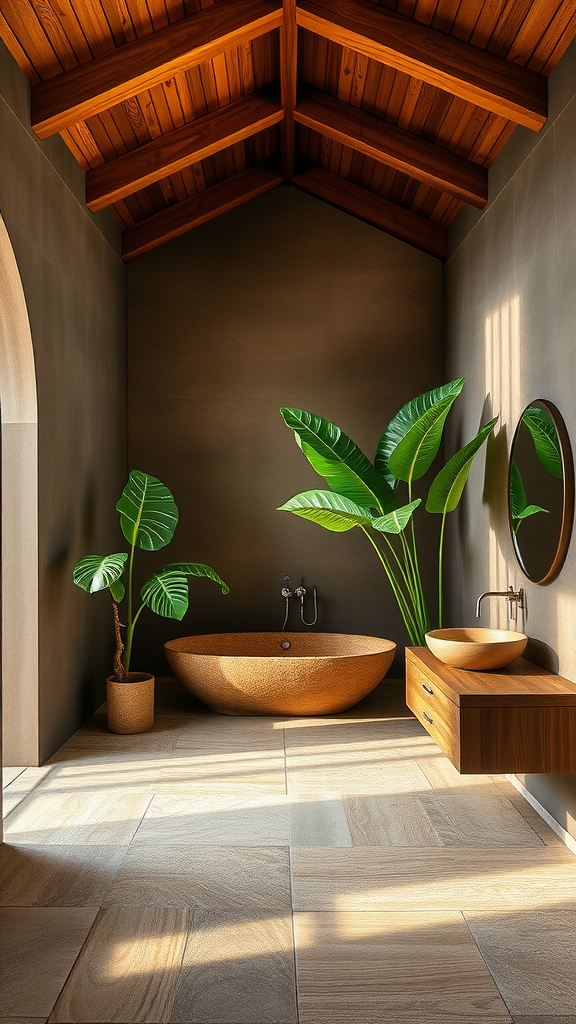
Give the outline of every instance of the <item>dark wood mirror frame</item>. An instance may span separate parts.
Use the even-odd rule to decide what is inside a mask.
[[[521,570],[528,579],[539,585],[547,585],[556,579],[565,561],[571,538],[575,507],[574,465],[571,445],[565,423],[557,407],[552,403],[543,399],[536,399],[523,410],[515,430],[510,451],[508,470],[508,518],[514,551]],[[563,477],[563,499],[561,523],[556,551],[548,570],[542,578],[537,579],[528,572],[524,563],[512,530],[512,518],[510,498],[512,456],[525,411],[537,403],[546,408],[553,422],[559,439]]]

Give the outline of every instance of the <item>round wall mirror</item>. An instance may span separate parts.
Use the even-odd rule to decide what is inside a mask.
[[[546,400],[535,400],[523,411],[515,432],[510,456],[508,489],[509,501],[509,521],[515,552],[522,571],[533,582],[546,585],[556,578],[564,562],[570,541],[574,512],[574,473],[572,452],[565,424],[557,408]]]

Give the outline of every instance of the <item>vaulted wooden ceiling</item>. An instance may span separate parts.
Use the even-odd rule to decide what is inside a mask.
[[[32,84],[32,126],[41,139],[59,132],[86,172],[86,202],[91,211],[108,207],[123,230],[123,257],[127,261],[286,181],[438,257],[447,256],[447,228],[465,202],[481,208],[487,197],[487,170],[517,124],[539,131],[547,117],[547,77],[576,34],[576,4],[570,0],[0,0],[0,34]]]

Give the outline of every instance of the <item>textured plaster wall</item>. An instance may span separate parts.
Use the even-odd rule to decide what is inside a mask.
[[[470,438],[482,418],[494,412],[500,415],[498,434],[489,446],[486,479],[474,478],[452,529],[452,619],[466,625],[474,621],[474,602],[480,591],[523,585],[527,592],[526,632],[532,637],[531,656],[576,682],[576,544],[574,540],[558,580],[541,588],[524,579],[513,553],[506,515],[506,479],[508,455],[515,424],[524,407],[535,398],[549,399],[559,407],[576,449],[576,342],[576,48],[573,44],[549,79],[550,117],[540,135],[518,127],[490,171],[490,201],[483,214],[467,211],[460,215],[452,231],[453,250],[445,271],[447,374],[468,376],[467,401],[461,406],[452,440]],[[521,780],[558,821],[576,837],[576,776],[530,776]],[[483,615],[483,624],[506,624],[504,609],[493,602]]]
[[[126,346],[125,269],[119,257],[119,232],[108,214],[93,216],[84,207],[84,174],[59,137],[40,143],[29,129],[29,84],[4,46],[0,46],[0,207],[16,257],[26,297],[35,354],[38,396],[39,504],[39,707],[28,708],[37,728],[36,751],[13,749],[11,722],[6,720],[6,763],[32,763],[46,759],[76,728],[103,698],[105,676],[109,673],[111,638],[108,601],[86,596],[71,584],[71,572],[76,559],[89,550],[104,551],[119,544],[114,507],[126,473]]]
[[[141,554],[141,572],[167,561],[190,559],[211,563],[232,587],[226,598],[208,581],[191,581],[192,607],[182,623],[156,619],[144,612],[133,666],[167,674],[161,642],[177,635],[234,630],[279,630],[285,609],[280,594],[284,575],[319,589],[319,630],[383,635],[404,643],[403,627],[377,559],[360,531],[336,535],[275,508],[295,494],[324,484],[304,458],[278,412],[280,405],[301,407],[335,421],[373,458],[378,439],[390,418],[404,402],[441,381],[441,267],[438,261],[294,189],[282,188],[199,228],[132,263],[129,268],[130,350],[130,463],[163,479],[172,488],[182,515],[172,548],[153,556]],[[295,606],[289,624],[301,630]]]

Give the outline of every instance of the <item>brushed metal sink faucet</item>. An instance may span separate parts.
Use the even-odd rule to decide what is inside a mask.
[[[476,617],[479,618],[481,614],[481,603],[484,598],[493,597],[503,597],[509,602],[509,614],[511,618],[516,619],[518,608],[524,609],[524,589],[520,588],[516,593],[511,584],[506,591],[491,591],[482,593],[476,602]]]

